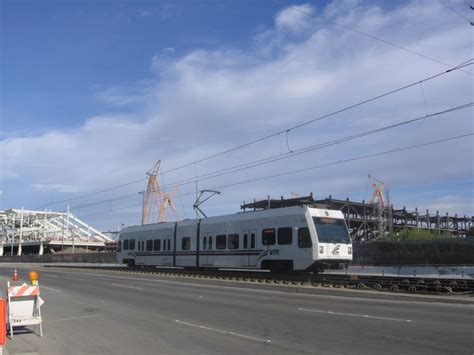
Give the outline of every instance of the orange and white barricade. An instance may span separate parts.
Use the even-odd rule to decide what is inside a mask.
[[[8,287],[7,291],[8,299],[8,319],[10,334],[13,338],[13,328],[20,326],[28,326],[30,325],[39,326],[39,334],[42,338],[42,320],[40,307],[45,302],[39,297],[40,293],[39,285],[29,285],[25,283],[19,286],[10,286],[10,282],[8,282]]]

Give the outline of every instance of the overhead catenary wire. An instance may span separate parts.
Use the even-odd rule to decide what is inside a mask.
[[[453,112],[474,106],[473,102],[425,115],[378,128],[362,132],[348,136],[298,149],[287,153],[274,155],[269,157],[245,163],[208,173],[192,178],[180,180],[180,181],[164,186],[164,188],[168,189],[192,183],[199,182],[213,178],[267,164],[284,159],[290,158],[319,149],[325,148],[342,143],[367,136],[373,134],[378,133],[427,119],[440,116],[444,114]]]
[[[378,133],[424,120],[471,107],[474,107],[474,102],[468,103],[430,114],[402,121],[382,127],[331,140],[325,142],[312,145],[282,154],[278,154],[268,157],[237,165],[227,168],[218,170],[190,178],[179,180],[173,183],[167,184],[162,186],[163,189],[170,189],[179,187],[184,185],[196,183],[248,169],[256,167],[260,167],[267,164],[305,154],[316,150],[325,148]],[[113,198],[103,200],[73,207],[72,209],[76,210],[96,205],[133,197],[139,192]]]
[[[193,162],[187,163],[171,169],[164,171],[163,174],[178,170],[179,169],[208,160],[257,143],[264,141],[282,134],[286,134],[291,131],[301,128],[308,125],[334,116],[338,114],[358,107],[363,105],[385,97],[407,89],[424,82],[426,82],[446,74],[474,64],[474,59],[471,58],[455,67],[437,74],[390,91],[345,107],[324,115],[306,121],[268,135],[220,152],[200,159]]]
[[[474,22],[470,20],[462,14],[452,7],[446,4],[444,1],[440,0],[440,3],[444,5],[447,8],[464,20],[472,26],[474,26]]]
[[[313,166],[281,173],[248,179],[223,185],[211,187],[211,189],[223,189],[235,186],[279,177],[296,174],[312,170],[349,163],[355,161],[363,160],[395,153],[403,151],[415,149],[465,138],[474,136],[474,133],[468,133],[466,134],[458,135],[431,141],[414,145],[406,146],[369,154],[362,155],[350,158]],[[141,205],[141,203],[138,204],[130,205],[104,211],[95,212],[90,214],[82,215],[79,217],[85,218],[97,215],[130,208],[136,207]],[[196,192],[191,192],[181,195],[184,196],[194,195]]]
[[[307,171],[351,162],[385,155],[397,152],[418,148],[435,144],[454,140],[464,138],[470,136],[474,136],[474,133],[468,133],[470,134],[465,134],[447,138],[429,142],[419,144],[410,146],[397,148],[385,151],[360,156],[347,159],[339,160],[333,162],[300,169],[258,178],[249,179],[244,181],[239,182],[230,184],[212,187],[216,189],[221,189],[242,184],[252,182],[273,178],[295,174]]]
[[[326,20],[326,22],[331,23],[337,26],[353,32],[367,37],[398,49],[402,50],[420,57],[442,65],[448,67],[452,67],[452,65],[441,61],[435,58],[428,56],[424,54],[410,49],[376,36],[368,33],[334,21],[330,20]],[[293,5],[291,8],[297,11],[304,13],[308,15],[312,15],[312,13],[304,10]],[[470,72],[461,70],[463,72],[472,76],[474,74]]]
[[[45,204],[37,208],[38,210],[49,206],[58,204],[66,202],[74,201],[80,199],[96,195],[100,193],[108,192],[114,190],[124,187],[132,185],[136,183],[145,181],[148,178],[143,178],[136,180],[118,185],[98,191],[93,192],[78,196],[58,201]]]
[[[452,68],[406,85],[370,98],[342,108],[332,112],[298,124],[293,126],[253,140],[205,157],[188,163],[183,164],[174,168],[161,172],[161,174],[165,174],[197,164],[229,153],[247,147],[283,134],[288,135],[289,132],[316,122],[335,116],[340,113],[356,108],[363,105],[402,91],[425,82],[429,81],[455,71],[474,64],[474,59],[472,58]],[[137,180],[114,186],[101,190],[65,199],[59,201],[47,203],[37,208],[40,209],[50,206],[77,200],[107,192],[134,184],[147,180],[147,178],[142,178]]]

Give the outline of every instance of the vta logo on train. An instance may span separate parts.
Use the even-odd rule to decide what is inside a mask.
[[[261,254],[260,252],[258,259],[260,259],[268,255],[273,256],[279,255],[279,249],[266,249],[268,250],[264,250]]]
[[[331,253],[334,255],[339,255],[339,250],[341,245],[336,245],[334,249],[333,249]]]

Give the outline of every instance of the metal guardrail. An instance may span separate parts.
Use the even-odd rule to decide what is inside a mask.
[[[120,273],[143,274],[199,279],[222,280],[241,282],[259,283],[314,287],[326,287],[356,289],[370,289],[378,291],[404,292],[408,293],[453,294],[461,295],[474,294],[474,280],[466,279],[423,278],[419,277],[403,277],[356,275],[318,274],[305,273],[273,274],[268,272],[258,271],[214,270],[166,268],[140,267],[127,268],[129,267],[59,265],[44,265],[44,267],[55,268],[70,268],[94,271],[103,271]]]

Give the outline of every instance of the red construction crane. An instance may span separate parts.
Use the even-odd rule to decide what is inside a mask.
[[[374,192],[371,199],[371,203],[377,203],[383,205],[381,206],[386,206],[388,202],[387,200],[388,196],[388,190],[385,185],[385,183],[381,181],[370,175],[368,175],[368,177],[374,189]]]
[[[393,229],[392,224],[392,210],[390,204],[389,194],[389,190],[385,183],[381,181],[370,175],[368,175],[370,181],[374,189],[374,192],[371,199],[371,203],[376,206],[375,213],[375,217],[377,222],[378,232],[378,237],[384,236],[387,231],[388,226],[388,232],[392,234]]]

